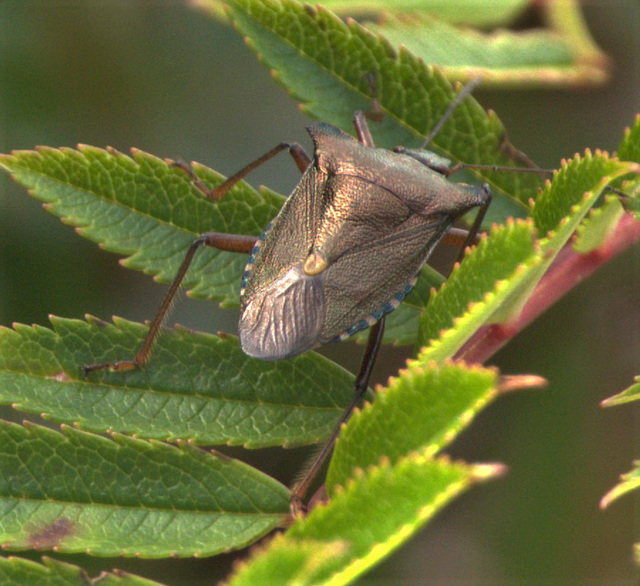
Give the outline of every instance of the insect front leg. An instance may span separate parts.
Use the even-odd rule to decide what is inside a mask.
[[[214,232],[207,232],[192,242],[169,289],[158,310],[150,326],[147,334],[141,346],[135,356],[131,359],[114,362],[100,363],[81,366],[84,378],[90,373],[101,370],[120,371],[126,371],[141,367],[148,361],[153,344],[156,339],[165,318],[193,259],[198,249],[202,246],[206,246],[229,252],[235,252],[250,253],[258,237]]]
[[[311,159],[300,144],[284,142],[279,144],[268,152],[247,165],[239,171],[227,178],[224,182],[212,189],[206,186],[197,176],[189,164],[180,160],[173,162],[172,166],[179,168],[189,175],[196,187],[208,198],[214,201],[219,199],[232,187],[257,167],[266,162],[284,150],[288,150],[301,173],[303,173],[311,162]]]

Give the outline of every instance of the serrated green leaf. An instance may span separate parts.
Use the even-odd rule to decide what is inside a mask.
[[[626,129],[624,137],[618,149],[617,155],[620,160],[640,163],[640,114],[637,113],[633,126]]]
[[[529,4],[529,0],[459,0],[452,2],[445,0],[407,0],[400,2],[349,0],[327,0],[322,5],[342,15],[363,17],[369,30],[382,33],[395,45],[403,45],[427,63],[439,66],[450,79],[460,80],[482,75],[486,84],[507,85],[600,85],[609,78],[609,60],[593,41],[577,2],[550,3],[542,6],[544,27],[513,32],[501,28],[485,35],[469,27],[481,28],[507,26]],[[215,17],[219,16],[218,3],[210,0],[197,0]]]
[[[583,254],[587,254],[595,250],[604,243],[618,224],[625,212],[623,207],[617,197],[612,197],[607,199],[604,205],[600,208],[592,209],[589,216],[578,227],[576,233],[576,238],[573,247],[576,252]]]
[[[191,242],[204,232],[212,231],[259,235],[280,207],[283,198],[269,191],[259,194],[243,181],[217,202],[209,201],[194,187],[190,178],[182,171],[151,155],[134,149],[132,158],[111,149],[107,150],[81,145],[78,150],[40,147],[37,151],[20,151],[0,156],[0,165],[12,174],[13,178],[28,188],[32,194],[46,204],[46,209],[77,229],[81,235],[100,244],[107,250],[125,255],[124,265],[154,275],[160,282],[171,282]],[[246,255],[223,252],[209,248],[199,251],[184,282],[194,296],[220,300],[226,305],[237,306],[239,283],[247,259]],[[199,164],[195,169],[201,179],[210,187],[222,182],[222,176]]]
[[[497,394],[497,373],[491,370],[457,364],[448,364],[441,368],[411,360],[408,368],[392,379],[385,388],[377,389],[374,402],[365,406],[354,414],[337,441],[325,483],[327,493],[331,496],[335,493],[336,487],[344,485],[357,468],[365,469],[375,464],[383,457],[393,464],[413,451],[417,451],[432,456],[453,440],[462,429],[471,422],[474,415],[491,401]]]
[[[429,340],[437,340],[443,331],[450,330],[449,336],[438,340],[439,352],[432,346],[432,359],[440,363],[445,358],[452,356],[466,340],[466,336],[473,332],[489,317],[485,311],[490,305],[495,308],[511,293],[510,283],[514,288],[521,277],[524,263],[535,264],[539,259],[535,249],[533,228],[531,222],[508,222],[505,226],[495,226],[491,231],[452,273],[443,287],[434,294],[421,320],[419,339],[422,346],[426,345]],[[461,328],[462,324],[456,324],[455,320],[467,313],[467,328]]]
[[[526,8],[530,0],[492,0],[488,2],[484,0],[457,0],[453,3],[449,0],[395,0],[392,4],[386,0],[326,0],[322,4],[336,12],[352,14],[362,11],[368,14],[379,11],[383,16],[390,13],[395,14],[410,13],[414,15],[419,11],[437,15],[448,22],[469,24],[475,26],[494,26],[511,22],[514,18]]]
[[[476,481],[488,478],[500,472],[501,467],[489,465],[469,466],[444,460],[433,460],[418,452],[392,465],[386,462],[372,468],[352,482],[326,505],[316,507],[307,518],[298,520],[283,537],[272,542],[272,546],[259,553],[230,580],[230,585],[235,586],[263,583],[280,584],[345,584],[352,581],[411,537],[417,530],[450,501]]]
[[[547,184],[535,202],[532,211],[536,229],[541,237],[552,231],[559,231],[562,222],[572,214],[572,208],[578,204],[582,204],[588,192],[592,197],[588,198],[590,203],[593,198],[597,199],[606,185],[614,179],[633,170],[633,166],[629,164],[622,164],[616,159],[609,158],[607,154],[597,152],[594,156],[587,150],[584,157],[577,156],[564,164],[562,168],[554,173],[553,181]]]
[[[550,30],[539,29],[514,32],[503,30],[487,33],[467,28],[459,28],[438,19],[413,15],[407,17],[387,18],[378,26],[369,24],[368,29],[383,34],[394,45],[402,44],[426,62],[438,65],[449,79],[467,80],[481,74],[486,85],[514,85],[520,86],[525,85],[569,84],[575,76],[577,82],[583,80],[585,74],[575,58],[567,39]]]
[[[533,215],[539,230],[554,229],[537,247],[534,243],[531,223],[518,222],[495,228],[486,241],[475,248],[432,299],[421,320],[420,343],[425,346],[431,339],[431,345],[422,352],[421,359],[435,361],[441,364],[443,360],[453,357],[481,326],[497,323],[502,325],[519,314],[526,301],[550,265],[609,183],[634,170],[633,164],[621,162],[599,153],[594,156],[587,152],[583,158],[577,156],[555,173],[553,181],[547,185],[533,208]]]
[[[313,116],[350,130],[354,110],[371,110],[372,95],[369,78],[374,71],[376,80],[375,94],[381,110],[385,115],[382,123],[370,126],[378,146],[390,147],[400,144],[410,146],[419,145],[446,111],[456,93],[440,72],[429,66],[402,47],[396,50],[386,39],[374,34],[352,21],[345,23],[321,6],[315,9],[291,0],[277,1],[233,0],[228,3],[232,22],[247,39],[250,46],[274,73],[276,77],[302,104],[303,109]],[[522,167],[522,162],[515,163],[510,145],[504,142],[505,134],[504,127],[493,112],[486,112],[469,96],[457,108],[431,144],[452,159],[469,163]],[[479,171],[479,175],[505,193],[524,203],[534,196],[542,181],[536,175]]]
[[[124,572],[118,571],[112,573],[102,572],[99,577],[91,579],[82,568],[55,559],[44,557],[41,563],[12,556],[8,558],[0,557],[0,582],[5,586],[138,586],[162,586],[160,583]]]
[[[601,500],[600,506],[603,508],[607,507],[610,503],[617,499],[621,496],[633,490],[640,488],[640,460],[634,463],[635,468],[632,470],[621,476],[621,482],[608,492]]]
[[[601,406],[606,407],[618,405],[638,400],[640,400],[640,375],[635,378],[635,383],[623,391],[601,402]]]
[[[26,584],[36,586],[42,585],[53,586],[86,586],[88,582],[85,572],[79,567],[48,558],[43,559],[43,564],[32,561],[15,557],[8,558],[0,557],[0,582],[5,585],[21,586]]]
[[[524,301],[532,291],[561,250],[567,243],[587,214],[598,201],[605,188],[617,179],[633,172],[638,173],[638,167],[630,163],[623,163],[616,159],[610,159],[606,153],[597,152],[593,156],[588,149],[583,157],[577,155],[554,173],[554,179],[545,188],[533,205],[532,215],[540,236],[548,229],[547,237],[541,240],[540,247],[544,260],[537,266],[530,269],[529,276],[520,292],[520,299],[513,298],[499,310],[498,321],[504,321],[521,308]]]
[[[326,541],[321,541],[310,539],[288,539],[285,534],[279,534],[264,547],[253,551],[252,557],[237,566],[234,574],[229,582],[229,586],[251,586],[259,584],[280,585],[294,584],[298,586],[322,583],[317,581],[322,574],[329,573],[339,565],[340,561],[348,562],[348,545],[344,540]]]
[[[116,435],[113,440],[68,428],[61,433],[31,424],[23,426],[0,422],[0,541],[5,549],[55,549],[61,552],[89,552],[96,555],[117,555],[151,557],[209,555],[246,545],[273,529],[286,517],[289,507],[289,490],[273,479],[238,461],[203,451],[185,444],[178,447]]]
[[[617,153],[618,157],[622,160],[640,163],[640,114],[637,114],[632,128],[626,129],[625,134]],[[640,175],[617,186],[627,193],[631,199],[626,201],[626,208],[632,212],[636,219],[640,221]]]
[[[54,331],[42,327],[17,325],[14,330],[0,328],[0,402],[59,421],[74,423],[85,429],[101,432],[109,430],[131,433],[143,438],[168,439],[189,439],[198,444],[244,444],[250,447],[315,443],[328,436],[353,395],[353,375],[312,351],[290,360],[273,363],[253,359],[244,354],[236,338],[215,336],[181,329],[163,333],[156,344],[152,358],[144,369],[122,373],[93,373],[84,381],[79,373],[82,365],[131,358],[148,330],[146,326],[118,319],[114,327],[94,319],[89,322],[53,318]]]

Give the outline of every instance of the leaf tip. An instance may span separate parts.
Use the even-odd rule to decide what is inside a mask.
[[[605,510],[603,509],[607,508],[612,501],[613,500],[612,495],[613,491],[609,491],[608,493],[603,496],[599,503],[599,508]]]
[[[508,467],[501,463],[487,463],[483,464],[477,464],[473,466],[472,475],[473,480],[478,481],[483,481],[498,477],[503,476],[507,473]]]
[[[110,146],[106,146],[106,151],[111,155],[115,157],[118,157],[127,156],[125,155],[114,147]],[[133,153],[134,149],[132,146],[131,152]]]
[[[525,389],[543,389],[548,385],[548,381],[544,377],[532,374],[525,374],[523,375],[504,375],[500,377],[498,388],[498,393],[504,393],[522,390]]]

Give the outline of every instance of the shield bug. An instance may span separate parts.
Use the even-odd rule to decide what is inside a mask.
[[[193,241],[137,355],[131,360],[83,366],[84,375],[100,369],[127,370],[145,365],[163,320],[198,248],[204,245],[228,251],[251,252],[240,287],[239,337],[244,352],[262,360],[282,360],[329,342],[338,341],[372,325],[367,346],[356,382],[353,400],[305,477],[293,488],[292,501],[294,509],[300,508],[305,492],[332,447],[340,428],[363,398],[382,337],[385,315],[395,309],[410,291],[423,264],[451,228],[455,220],[477,206],[481,208],[467,241],[471,242],[492,196],[487,185],[477,186],[450,182],[447,178],[454,169],[449,161],[423,149],[462,100],[478,82],[463,87],[421,149],[411,150],[400,147],[390,150],[375,147],[363,112],[353,115],[357,139],[329,124],[318,122],[308,128],[314,147],[312,158],[297,143],[282,143],[211,190],[199,181],[188,164],[174,163],[190,175],[203,194],[214,201],[257,166],[287,149],[303,174],[301,180],[260,238],[209,232]]]

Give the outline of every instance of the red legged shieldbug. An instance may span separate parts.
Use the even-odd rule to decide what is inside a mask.
[[[282,143],[211,190],[199,181],[188,164],[175,163],[190,175],[204,196],[216,201],[249,172],[284,149],[289,151],[303,176],[277,215],[259,238],[210,232],[193,241],[137,355],[131,360],[83,366],[84,375],[97,370],[127,370],[143,366],[174,297],[198,248],[204,245],[228,251],[251,253],[241,282],[239,333],[241,347],[248,355],[267,361],[291,357],[329,342],[340,341],[365,328],[371,328],[362,364],[355,381],[353,399],[322,450],[292,491],[292,510],[303,510],[302,501],[310,484],[333,447],[341,426],[364,397],[383,334],[384,316],[395,309],[410,291],[421,268],[433,250],[452,227],[453,222],[473,208],[481,208],[464,245],[472,243],[492,196],[487,185],[477,186],[451,182],[446,178],[461,167],[424,149],[456,107],[478,83],[477,79],[462,89],[421,149],[411,150],[400,147],[390,150],[375,147],[363,112],[356,112],[353,119],[358,140],[329,124],[320,122],[308,127],[314,146],[312,158],[297,143]]]

